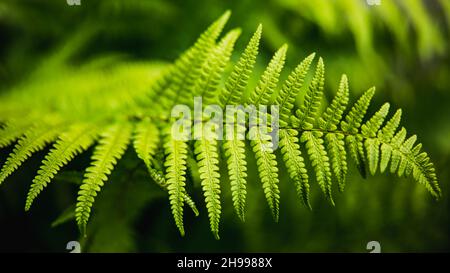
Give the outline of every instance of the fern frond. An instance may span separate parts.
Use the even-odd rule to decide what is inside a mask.
[[[166,136],[164,147],[167,157],[165,161],[167,185],[172,212],[175,222],[182,236],[185,234],[183,222],[183,202],[184,204],[186,189],[185,191],[186,179],[185,177],[186,173],[186,162],[188,147],[187,143],[182,140],[175,140],[169,132]]]
[[[202,96],[204,104],[209,104],[215,101],[216,93],[224,70],[229,61],[235,43],[241,32],[241,29],[236,29],[229,32],[212,51],[203,65],[199,76],[194,84],[193,96]]]
[[[255,137],[250,141],[254,154],[255,152],[256,161],[258,168],[258,172],[267,201],[273,217],[277,223],[279,216],[279,207],[280,193],[278,185],[279,184],[277,163],[275,155],[272,148],[273,146],[271,136],[267,134],[262,134],[259,128],[255,126],[250,128],[249,135]]]
[[[288,47],[285,43],[274,55],[268,65],[266,69],[260,79],[255,89],[252,93],[249,99],[249,103],[255,105],[268,105],[270,101],[271,96],[275,90],[281,71],[284,66],[284,64]]]
[[[160,170],[155,169],[152,163],[160,141],[159,134],[159,130],[150,120],[146,119],[137,124],[135,130],[135,137],[133,142],[135,150],[139,158],[143,160],[152,179],[163,189],[167,190],[168,186],[163,174]],[[192,209],[195,215],[198,217],[199,213],[194,201],[192,199],[187,193],[184,194],[184,200],[188,206]]]
[[[375,137],[384,120],[388,113],[389,108],[389,104],[387,103],[382,106],[380,110],[373,115],[366,123],[362,125],[361,130],[362,135],[367,138],[365,142],[370,173],[373,175],[375,174],[378,167],[380,146],[381,142],[378,138]]]
[[[254,65],[256,61],[256,57],[258,53],[259,42],[261,37],[262,31],[262,25],[259,25],[249,42],[237,63],[234,67],[232,71],[225,84],[225,88],[223,89],[219,99],[220,106],[223,108],[227,105],[234,105],[239,104],[242,100],[242,95],[247,87],[248,81],[252,73]]]
[[[181,103],[185,103],[189,102],[190,96],[193,92],[194,84],[193,84],[200,74],[202,65],[208,55],[215,46],[215,41],[222,31],[232,12],[227,11],[204,32],[201,35],[192,47],[185,52],[175,63],[175,69],[173,69],[172,80],[171,84],[166,92],[166,98],[169,99],[162,101],[167,104],[166,109],[170,109],[174,105]]]
[[[134,134],[134,138],[133,145],[138,157],[143,160],[147,168],[150,168],[152,159],[154,156],[159,143],[159,129],[148,119],[144,119],[136,125]]]
[[[425,152],[421,152],[422,145],[420,143],[414,146],[417,138],[415,134],[406,140],[407,133],[405,128],[401,128],[389,141],[384,140],[381,147],[382,153],[382,157],[381,161],[383,165],[387,165],[390,158],[391,163],[390,168],[390,173],[397,173],[398,176],[411,175],[418,183],[423,184],[430,193],[438,200],[442,194],[438,184],[434,166],[429,157]],[[398,126],[397,123],[400,118],[401,112],[397,111],[393,117],[380,132],[387,127],[392,128],[384,130],[388,136],[392,134],[393,129]]]
[[[365,115],[372,98],[375,92],[375,88],[373,86],[363,94],[354,105],[341,123],[341,127],[343,131],[349,133],[353,134],[357,134],[362,121]]]
[[[347,159],[345,147],[344,136],[342,133],[327,133],[325,136],[325,142],[326,148],[331,160],[332,168],[334,174],[338,182],[339,190],[343,192],[345,185],[345,178],[348,170],[347,163]]]
[[[90,124],[76,124],[71,126],[69,130],[61,134],[61,135],[43,161],[43,163],[39,170],[37,175],[34,179],[28,193],[25,206],[25,211],[29,210],[34,200],[38,195],[47,185],[59,170],[77,155],[84,151],[90,146],[92,145],[96,137],[96,127]]]
[[[363,140],[361,136],[357,134],[361,125],[361,123],[366,113],[371,100],[375,92],[375,88],[373,86],[363,94],[354,105],[349,112],[341,122],[341,129],[346,133],[350,134],[345,138],[345,142],[347,143],[350,155],[353,160],[357,166],[360,173],[365,179],[366,176],[365,157],[364,153]]]
[[[332,196],[332,191],[331,168],[329,162],[329,158],[325,149],[324,144],[323,138],[323,133],[318,131],[314,132],[309,131],[305,131],[302,135],[300,139],[301,142],[305,142],[307,151],[315,171],[317,181],[321,189],[324,193],[332,205],[334,206],[334,202]]]
[[[319,127],[322,131],[327,132],[325,135],[325,145],[331,160],[332,168],[334,174],[338,182],[340,192],[343,192],[345,185],[345,178],[347,171],[347,166],[346,153],[344,140],[344,134],[332,132],[337,130],[337,126],[341,120],[344,112],[349,100],[349,92],[347,75],[343,74],[341,78],[338,91],[330,104],[319,119]]]
[[[400,131],[396,133],[396,134],[392,139],[390,143],[391,143],[392,147],[396,147],[398,148],[392,151],[390,170],[391,173],[395,173],[397,169],[401,159],[401,154],[399,150],[399,148],[404,141],[406,137],[407,133],[405,128],[403,126]]]
[[[166,190],[168,190],[168,185],[164,176],[162,172],[152,167],[154,166],[149,166],[148,169],[149,174],[154,181],[162,188]],[[194,212],[195,216],[199,216],[199,212],[196,205],[194,201],[189,195],[190,194],[185,193],[184,196],[184,200],[185,202],[191,209]]]
[[[247,163],[245,157],[245,142],[241,140],[236,137],[230,140],[225,140],[223,145],[225,152],[225,156],[228,158],[227,161],[228,172],[230,181],[233,204],[236,212],[239,218],[243,221],[245,221],[245,215],[246,193]]]
[[[76,207],[76,221],[81,231],[86,235],[86,226],[90,217],[91,209],[97,195],[97,192],[100,192],[102,187],[107,180],[117,162],[122,156],[127,148],[132,132],[132,126],[128,123],[120,123],[111,126],[101,133],[101,137],[98,144],[95,148],[94,152],[91,158],[92,161],[90,166],[86,170],[82,184],[79,189]]]
[[[304,83],[304,79],[308,72],[311,64],[315,56],[315,53],[312,53],[301,62],[291,73],[286,80],[276,98],[276,103],[279,107],[279,111],[280,127],[286,127],[289,122],[291,112],[294,106],[294,103],[297,96]]]
[[[366,123],[361,126],[361,132],[364,137],[370,138],[374,138],[376,135],[384,120],[388,113],[390,107],[389,103],[385,103],[380,109],[380,110],[375,113]]]
[[[378,138],[380,138],[383,143],[381,145],[381,153],[380,168],[380,172],[383,173],[387,167],[392,153],[392,148],[390,144],[386,144],[390,142],[394,135],[398,126],[399,126],[401,118],[402,112],[400,108],[394,115],[387,123],[378,133]]]
[[[219,240],[219,224],[221,212],[220,192],[221,194],[220,185],[220,175],[219,173],[217,144],[217,140],[213,139],[209,140],[209,139],[204,138],[195,142],[195,152],[197,156],[197,160],[199,165],[199,170],[202,188],[204,192],[204,195],[212,232],[215,238]]]
[[[46,145],[55,140],[58,134],[61,130],[63,129],[57,126],[48,126],[42,125],[37,127],[33,127],[27,132],[24,135],[18,142],[15,146],[13,151],[8,157],[5,163],[0,171],[0,184],[21,165],[27,159],[34,153],[38,151],[43,149]]]
[[[300,128],[305,130],[309,130],[313,128],[314,124],[321,102],[323,93],[324,79],[325,68],[324,66],[323,59],[319,58],[314,77],[305,96],[303,103],[300,108],[296,111],[296,115],[291,117],[292,124],[294,128]]]
[[[418,136],[414,135],[410,137],[401,145],[400,150],[402,156],[397,172],[398,176],[400,177],[404,176],[408,165],[410,164],[409,160],[405,160],[404,156],[410,155],[412,153],[411,149],[412,149],[417,139],[417,137]]]
[[[326,131],[333,131],[337,130],[337,126],[341,120],[343,113],[345,110],[349,100],[349,93],[348,80],[346,75],[344,74],[341,78],[338,91],[332,102],[319,119],[319,128]]]
[[[298,196],[302,199],[305,205],[310,209],[311,209],[309,193],[309,186],[307,170],[305,166],[303,156],[301,155],[299,141],[297,136],[298,132],[292,129],[281,129],[279,133],[280,139],[280,146],[282,155],[290,177],[294,181]]]
[[[111,74],[81,71],[83,76],[69,83],[83,82],[81,90],[60,91],[66,86],[79,86],[65,82],[76,73],[69,69],[66,77],[50,86],[48,95],[38,101],[15,101],[2,110],[4,117],[0,117],[0,149],[20,139],[0,171],[0,183],[36,151],[59,136],[44,160],[28,192],[25,209],[29,210],[32,202],[63,166],[95,142],[100,124],[108,129],[103,131],[79,190],[74,217],[84,233],[95,198],[119,159],[123,156],[131,139],[137,155],[144,163],[151,178],[162,188],[167,190],[174,221],[182,237],[185,233],[183,218],[185,202],[198,215],[197,207],[186,191],[186,183],[188,174],[202,186],[212,233],[219,239],[219,224],[222,213],[218,139],[205,136],[192,142],[195,151],[189,150],[191,142],[187,136],[178,138],[170,131],[173,119],[169,118],[171,106],[181,103],[190,105],[194,96],[202,96],[206,104],[218,103],[223,107],[230,105],[271,105],[273,98],[280,111],[246,113],[241,107],[233,116],[233,138],[224,140],[223,148],[230,181],[233,206],[239,218],[244,222],[247,193],[247,178],[246,143],[243,137],[246,133],[256,158],[257,170],[268,205],[274,219],[278,222],[280,197],[278,166],[272,136],[279,134],[282,160],[298,194],[307,207],[311,208],[309,176],[314,176],[329,202],[334,205],[332,187],[336,180],[339,190],[343,191],[348,168],[347,157],[351,157],[364,178],[367,166],[371,174],[388,169],[399,176],[407,176],[424,185],[433,197],[439,198],[441,194],[434,166],[415,135],[408,136],[405,128],[398,129],[401,118],[401,110],[397,111],[389,121],[385,123],[389,108],[387,103],[365,121],[365,117],[376,88],[369,88],[344,116],[349,100],[348,76],[342,75],[337,92],[330,104],[321,112],[324,95],[325,67],[322,57],[318,60],[314,74],[299,108],[295,108],[295,102],[315,57],[314,53],[305,58],[290,74],[277,94],[278,81],[286,59],[287,45],[283,45],[273,56],[248,98],[244,101],[247,86],[254,69],[263,27],[258,27],[227,79],[223,79],[240,30],[232,30],[217,42],[229,15],[228,11],[207,29],[194,44],[172,65],[162,72],[159,66],[152,77],[145,78],[148,66],[124,73],[112,74],[113,81],[109,82],[99,77]],[[278,114],[282,129],[277,131],[278,124],[270,125],[270,133],[262,130]],[[66,129],[46,120],[53,118],[62,124],[73,124]],[[21,117],[23,109],[33,108],[33,116]],[[314,175],[309,175],[306,163],[311,164]],[[47,83],[44,88],[32,88],[36,94],[47,88]],[[301,146],[305,146],[308,162],[305,161]],[[235,114],[246,117],[244,121],[234,119]],[[227,137],[231,128],[227,117]],[[265,121],[262,125],[255,126],[255,121]],[[15,100],[26,96],[10,96]],[[137,84],[120,85],[125,82]]]
[[[227,160],[227,165],[231,188],[233,204],[238,217],[245,222],[246,184],[247,170],[245,156],[245,142],[237,137],[237,132],[246,130],[238,121],[235,130],[236,130],[231,140],[224,140],[223,146]],[[242,96],[246,88],[255,63],[262,31],[262,25],[259,25],[249,42],[237,63],[234,67],[226,82],[219,99],[219,103],[223,108],[230,104],[234,105],[239,104],[242,100]]]
[[[268,204],[274,219],[277,223],[279,216],[279,206],[280,192],[278,186],[279,183],[278,172],[276,157],[273,150],[272,139],[270,135],[261,133],[260,128],[256,126],[254,126],[249,129],[248,135],[251,140],[250,143],[255,154],[259,175]],[[275,53],[250,97],[249,102],[254,105],[267,105],[270,103],[270,99],[275,90],[279,77],[281,71],[284,65],[287,49],[287,45],[285,44]],[[261,117],[262,113],[258,113],[258,119],[254,116],[251,118],[264,120],[271,117],[269,116]],[[250,120],[250,124],[255,124],[255,120]]]

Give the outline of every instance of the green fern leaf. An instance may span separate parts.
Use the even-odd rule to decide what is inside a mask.
[[[279,107],[279,112],[280,126],[285,127],[288,125],[291,112],[294,106],[294,103],[297,96],[304,83],[304,80],[309,70],[311,64],[315,56],[315,53],[312,53],[301,62],[291,73],[283,85],[276,99],[276,103]]]
[[[315,119],[318,113],[322,98],[323,93],[325,68],[324,66],[323,59],[319,58],[314,77],[305,96],[304,101],[300,108],[296,110],[296,115],[291,117],[291,121],[294,128],[300,128],[306,130],[311,130],[314,126]]]
[[[347,159],[344,140],[344,135],[340,133],[327,133],[325,136],[325,142],[326,148],[331,159],[333,173],[337,179],[340,192],[343,192],[345,185],[345,178],[348,170],[347,163]]]
[[[442,195],[437,179],[434,166],[427,154],[424,152],[418,154],[412,159],[413,169],[412,171],[413,177],[418,183],[425,185],[426,189],[438,200]]]
[[[363,139],[360,135],[356,135],[358,132],[362,121],[366,113],[371,100],[375,92],[375,88],[373,86],[363,94],[354,105],[349,112],[341,122],[341,129],[346,133],[351,134],[346,137],[345,141],[348,145],[349,153],[351,157],[354,161],[357,166],[359,171],[364,178],[366,178],[366,169],[365,164],[364,146],[362,143]]]
[[[194,83],[201,73],[201,68],[203,63],[215,45],[215,41],[222,31],[232,12],[227,11],[202,34],[193,46],[184,53],[175,63],[175,68],[173,71],[171,84],[166,92],[168,99],[163,101],[167,105],[166,109],[170,109],[174,105],[181,103],[188,103],[190,98],[189,95],[193,93]]]
[[[201,182],[204,193],[207,208],[210,221],[211,230],[215,238],[219,240],[219,226],[221,211],[220,192],[221,194],[220,185],[220,175],[219,173],[217,144],[217,140],[204,138],[195,142],[195,152],[197,156],[197,160],[199,165],[199,170]]]
[[[248,133],[252,148],[255,154],[260,178],[267,201],[273,217],[277,223],[279,216],[279,204],[280,194],[278,186],[279,182],[278,175],[277,161],[272,147],[271,136],[267,134],[262,134],[259,127],[252,126]],[[267,105],[270,103],[270,99],[275,90],[279,77],[281,71],[284,65],[287,49],[287,45],[285,44],[275,53],[266,69],[260,79],[255,89],[250,97],[249,102],[254,105]],[[252,124],[256,124],[254,119],[261,119],[263,120],[268,117],[261,117],[262,113],[258,113],[258,118],[252,115],[250,122]]]
[[[273,146],[270,135],[261,133],[258,127],[255,126],[250,128],[249,135],[251,140],[250,143],[255,154],[259,175],[267,201],[273,217],[277,223],[279,216],[279,208],[280,192],[278,186],[279,182],[278,175],[278,171],[276,158],[272,148]]]
[[[168,190],[168,185],[164,176],[162,172],[153,168],[151,165],[149,168],[148,166],[148,171],[152,179],[162,188],[166,190]],[[184,193],[184,201],[191,209],[194,212],[195,216],[199,216],[199,212],[195,203],[191,197],[186,193]]]
[[[135,128],[135,132],[133,144],[138,157],[143,160],[148,169],[151,167],[151,162],[157,150],[159,142],[159,131],[157,127],[148,119],[144,119],[144,120],[137,124]]]
[[[245,156],[245,142],[237,137],[237,133],[246,131],[242,124],[238,123],[235,129],[234,134],[231,140],[225,140],[223,145],[224,153],[227,158],[227,165],[231,188],[233,204],[238,217],[245,222],[246,184],[247,170]],[[230,104],[234,105],[239,104],[242,100],[242,96],[246,88],[255,63],[263,26],[259,25],[249,42],[237,63],[234,67],[226,82],[219,99],[219,103],[223,108]],[[233,120],[236,121],[233,115]]]
[[[274,55],[268,65],[266,69],[260,79],[255,89],[250,96],[249,103],[256,106],[260,104],[263,105],[269,105],[271,96],[275,90],[282,69],[284,65],[287,49],[288,47],[285,43]]]
[[[99,193],[102,187],[107,180],[117,162],[122,156],[126,150],[131,137],[132,127],[129,123],[115,124],[111,126],[101,133],[101,137],[99,143],[96,147],[91,159],[92,161],[90,166],[86,170],[82,184],[79,189],[76,208],[76,220],[79,227],[83,234],[86,234],[86,226],[90,217],[91,209],[98,191]]]
[[[326,131],[333,131],[337,130],[337,126],[341,120],[344,112],[349,100],[349,93],[348,80],[346,75],[344,74],[341,78],[338,91],[331,104],[325,111],[319,119],[319,128]]]
[[[367,111],[368,107],[375,92],[375,88],[373,86],[363,94],[354,105],[341,123],[341,127],[344,132],[353,134],[357,134],[362,121]]]
[[[309,193],[309,186],[307,170],[305,166],[303,156],[301,155],[299,141],[297,136],[298,132],[292,129],[281,129],[279,133],[280,139],[280,146],[282,155],[290,177],[294,181],[298,196],[302,199],[305,205],[310,209],[311,209]]]
[[[243,221],[245,221],[245,208],[246,198],[247,190],[246,192],[247,163],[245,159],[245,141],[238,139],[236,135],[233,139],[229,140],[225,140],[223,145],[227,159],[228,172],[231,186],[231,190],[233,203],[235,210],[239,218]]]
[[[377,138],[374,137],[377,135],[379,129],[388,113],[389,107],[389,103],[385,103],[378,112],[374,114],[372,118],[367,121],[361,128],[361,132],[363,136],[367,138],[365,142],[370,173],[373,175],[375,174],[378,167],[380,149],[381,141]]]
[[[61,135],[43,161],[43,163],[38,172],[38,175],[34,178],[26,199],[25,210],[29,210],[34,200],[38,195],[47,185],[59,170],[70,161],[78,154],[88,149],[88,147],[92,145],[96,137],[96,131],[95,126],[88,124],[77,124],[72,126],[68,131],[61,134]]]
[[[214,102],[216,98],[217,90],[219,86],[220,80],[225,68],[229,61],[235,43],[241,32],[238,28],[229,32],[214,49],[204,63],[201,69],[201,73],[194,84],[194,96],[202,96],[204,104],[210,104]]]
[[[323,144],[324,142],[322,138],[324,133],[318,131],[314,132],[308,131],[304,131],[299,141],[306,143],[306,148],[315,171],[317,182],[329,201],[334,207],[334,202],[332,196],[332,192],[331,169],[327,153]]]
[[[254,65],[256,61],[256,57],[258,53],[259,42],[261,37],[262,31],[262,25],[259,25],[256,31],[250,40],[248,44],[227,80],[225,84],[225,88],[223,89],[219,99],[220,106],[223,108],[227,105],[234,105],[239,104],[242,100],[242,95],[247,87],[248,81],[252,73]]]
[[[43,126],[34,127],[24,134],[24,135],[18,142],[15,147],[13,151],[8,157],[0,172],[0,184],[24,162],[28,158],[34,153],[38,151],[43,149],[46,145],[55,140],[58,134],[61,130],[61,128],[57,126],[49,126],[41,125]]]
[[[392,153],[392,146],[387,143],[390,143],[400,122],[402,112],[400,108],[394,115],[387,123],[378,133],[378,138],[383,142],[381,145],[381,153],[380,168],[380,172],[383,173],[387,167]]]
[[[376,136],[379,129],[383,123],[385,118],[387,115],[390,107],[389,103],[385,103],[367,122],[361,126],[361,132],[364,137],[369,138],[373,138]]]
[[[416,142],[418,136],[414,135],[410,137],[401,145],[400,150],[401,154],[402,154],[400,162],[397,173],[399,177],[402,177],[405,173],[405,171],[409,162],[408,158],[403,155],[408,155],[410,154],[415,142]]]
[[[162,172],[155,169],[152,163],[159,143],[159,130],[150,120],[146,119],[137,124],[135,129],[134,146],[136,152],[139,158],[143,160],[152,179],[163,189],[167,190],[167,185],[166,181]],[[184,197],[186,203],[193,211],[196,216],[200,215],[194,201],[190,196],[186,193]]]
[[[164,146],[167,157],[165,162],[166,172],[166,178],[172,212],[175,222],[182,236],[185,234],[183,222],[183,204],[185,199],[186,171],[186,162],[188,147],[187,143],[182,140],[177,140],[173,139],[170,132],[166,134],[166,138]]]
[[[390,170],[391,174],[396,172],[401,159],[401,154],[399,150],[399,148],[404,141],[407,133],[405,128],[402,127],[400,131],[392,138],[391,143],[392,146],[397,148],[398,149],[393,149],[392,153]]]

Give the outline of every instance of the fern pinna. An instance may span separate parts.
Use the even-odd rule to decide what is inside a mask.
[[[294,187],[303,203],[310,209],[310,182],[315,181],[333,206],[333,189],[335,182],[340,191],[344,191],[349,159],[353,161],[363,176],[388,170],[398,175],[411,177],[424,186],[437,199],[441,194],[433,164],[415,135],[408,136],[406,129],[400,126],[401,110],[389,115],[390,105],[386,103],[370,117],[367,112],[376,88],[369,88],[355,103],[350,104],[348,78],[343,74],[336,94],[329,105],[323,105],[325,74],[325,64],[321,57],[314,66],[315,53],[310,54],[291,72],[283,83],[279,83],[288,48],[285,44],[276,52],[252,90],[248,90],[253,73],[263,28],[259,26],[234,66],[230,60],[235,43],[241,33],[239,29],[232,30],[221,39],[217,40],[231,13],[227,12],[203,33],[195,44],[175,62],[156,76],[146,79],[137,67],[118,73],[127,79],[116,82],[86,86],[79,90],[62,91],[58,83],[49,97],[41,98],[37,95],[42,89],[24,91],[35,93],[31,101],[18,92],[3,95],[0,113],[0,149],[13,144],[14,148],[0,170],[0,183],[4,182],[26,159],[49,144],[54,143],[33,180],[26,200],[25,209],[30,210],[33,202],[59,171],[76,156],[94,146],[90,167],[86,169],[74,210],[76,222],[85,233],[94,202],[115,166],[127,149],[132,147],[149,173],[149,177],[168,193],[170,208],[180,233],[184,235],[183,213],[185,203],[198,215],[197,206],[189,194],[190,183],[188,167],[196,166],[213,234],[219,239],[219,225],[222,207],[222,189],[230,186],[233,204],[237,215],[244,222],[247,190],[247,159],[255,157],[259,177],[269,207],[275,220],[279,217],[280,192],[279,163],[283,162]],[[233,123],[235,115],[226,115],[225,131],[234,135],[231,139],[220,140],[216,135],[190,140],[188,131],[183,139],[175,138],[171,132],[171,108],[180,103],[191,105],[195,96],[202,96],[207,104],[216,104],[224,108],[228,105],[278,105],[278,112],[264,113],[270,131],[263,132],[245,123]],[[221,159],[225,161],[230,185],[224,185],[219,166]],[[269,122],[275,115],[279,116],[279,130],[274,130]],[[279,150],[272,146],[274,132],[279,138]],[[305,92],[302,103],[296,106],[296,99],[301,92]],[[209,117],[201,117],[199,124],[188,124],[192,128],[207,121]],[[313,74],[311,81],[305,81],[309,73]],[[107,97],[101,92],[108,89]],[[232,72],[227,76],[227,66]],[[251,140],[244,139],[251,134]]]

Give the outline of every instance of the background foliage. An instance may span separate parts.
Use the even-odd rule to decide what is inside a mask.
[[[227,9],[234,11],[228,29],[240,25],[244,31],[236,47],[241,50],[260,21],[265,26],[258,66],[261,72],[273,52],[286,41],[290,46],[287,66],[291,68],[308,54],[316,50],[327,62],[327,90],[335,90],[341,72],[348,75],[353,99],[370,86],[377,85],[376,106],[381,101],[391,101],[393,108],[403,108],[405,126],[417,134],[435,163],[444,198],[437,202],[420,186],[410,180],[383,175],[362,179],[354,168],[349,173],[346,194],[335,196],[336,208],[331,207],[321,195],[316,184],[312,183],[311,205],[314,211],[308,211],[282,176],[280,186],[284,201],[281,205],[279,223],[273,222],[264,202],[264,195],[257,181],[256,165],[249,164],[247,222],[241,223],[234,213],[229,190],[224,187],[221,240],[217,241],[210,235],[207,214],[199,203],[200,216],[196,218],[187,212],[185,220],[187,237],[180,237],[172,221],[165,193],[150,181],[141,162],[128,151],[97,199],[88,238],[83,242],[85,251],[301,251],[365,251],[366,242],[373,240],[381,241],[382,251],[449,251],[449,223],[448,182],[450,178],[450,109],[448,36],[450,31],[450,6],[447,1],[382,1],[381,6],[370,6],[360,0],[312,1],[293,0],[267,1],[165,1],[161,0],[85,1],[78,7],[68,6],[65,1],[5,0],[0,3],[0,92],[5,95],[16,94],[23,96],[48,85],[54,88],[74,88],[88,90],[99,83],[114,86],[121,84],[114,92],[126,89],[126,82],[140,82],[139,86],[144,89],[146,82],[139,80],[163,67],[165,62],[172,61],[191,44],[205,27]],[[79,236],[73,221],[51,228],[52,221],[75,202],[76,189],[82,178],[82,171],[88,164],[91,150],[68,165],[29,214],[23,212],[23,201],[28,185],[47,150],[34,156],[0,188],[1,249],[23,251],[63,251],[67,242]],[[0,162],[4,162],[11,147],[0,152]],[[201,200],[200,192],[196,192],[194,199]]]

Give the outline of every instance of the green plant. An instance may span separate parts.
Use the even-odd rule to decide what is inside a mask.
[[[0,184],[33,153],[54,142],[53,147],[44,159],[28,193],[25,209],[29,210],[34,200],[60,169],[78,155],[95,145],[90,166],[86,170],[78,195],[75,211],[76,222],[82,232],[86,234],[86,228],[95,198],[131,142],[138,157],[143,160],[151,178],[168,192],[172,213],[180,233],[184,235],[183,215],[185,202],[198,215],[196,205],[187,192],[187,168],[197,167],[213,234],[219,239],[219,224],[221,212],[221,191],[219,165],[219,151],[223,149],[229,176],[234,207],[239,218],[245,220],[246,178],[246,141],[235,138],[231,140],[201,139],[192,141],[175,139],[170,131],[173,120],[170,115],[171,108],[178,104],[192,105],[193,96],[202,96],[205,102],[222,106],[244,104],[279,105],[279,112],[267,114],[269,121],[276,113],[280,118],[280,152],[271,148],[271,135],[252,128],[239,127],[258,137],[249,141],[255,156],[262,187],[274,219],[278,221],[280,197],[277,154],[281,157],[300,197],[309,208],[309,177],[306,159],[310,161],[314,175],[329,202],[334,205],[332,194],[333,177],[338,183],[340,191],[344,191],[348,153],[364,178],[368,170],[372,174],[385,171],[390,163],[390,171],[401,176],[410,176],[425,186],[434,197],[439,198],[441,194],[434,167],[426,153],[421,151],[422,145],[416,143],[416,135],[407,138],[406,128],[398,129],[402,113],[400,109],[384,124],[389,108],[387,103],[368,119],[364,119],[376,89],[372,87],[361,96],[345,115],[349,99],[348,78],[343,74],[336,96],[321,113],[325,73],[324,61],[319,57],[312,80],[306,85],[306,78],[315,57],[314,53],[305,58],[290,74],[278,91],[277,86],[287,53],[287,46],[283,45],[275,54],[247,99],[244,95],[252,77],[262,31],[260,25],[229,75],[225,77],[235,42],[240,34],[240,29],[231,30],[220,41],[216,42],[230,15],[227,11],[203,33],[193,46],[186,51],[179,59],[160,74],[148,76],[147,72],[151,66],[143,64],[125,65],[106,71],[90,66],[74,71],[67,69],[65,77],[40,85],[33,84],[11,91],[2,98],[0,149],[18,140],[0,172]],[[296,97],[308,86],[302,103],[296,107]],[[306,151],[308,159],[302,155]]]

